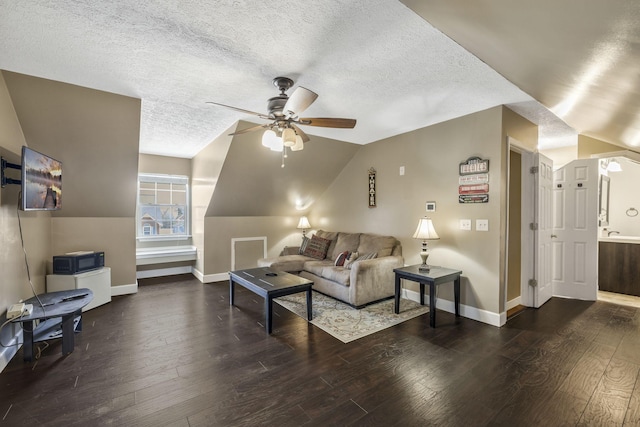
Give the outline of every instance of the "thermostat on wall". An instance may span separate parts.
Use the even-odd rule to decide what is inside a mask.
[[[429,212],[435,212],[436,210],[436,202],[434,201],[430,201],[426,202],[426,211]]]

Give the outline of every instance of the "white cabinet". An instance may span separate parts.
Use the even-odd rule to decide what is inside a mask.
[[[92,290],[93,294],[93,301],[83,308],[83,312],[98,306],[102,305],[111,301],[111,275],[109,266],[99,269],[72,275],[61,275],[51,274],[46,276],[46,282],[47,292],[51,292],[76,289],[85,288]]]

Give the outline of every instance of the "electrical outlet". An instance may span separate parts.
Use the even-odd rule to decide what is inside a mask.
[[[489,224],[488,219],[477,219],[476,222],[476,231],[489,231]]]
[[[469,219],[461,219],[460,218],[459,223],[460,230],[471,230],[471,220]]]

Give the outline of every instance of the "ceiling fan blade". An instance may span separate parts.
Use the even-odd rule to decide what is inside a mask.
[[[229,134],[229,136],[232,136],[246,133],[256,131],[267,128],[271,125],[267,124],[264,124],[266,125],[259,125],[243,129]]]
[[[264,114],[259,113],[248,110],[243,109],[219,103],[213,102],[206,102],[206,103],[224,107],[227,108],[240,112],[242,112],[248,114],[257,116],[264,119],[270,119],[270,117]]]
[[[307,134],[303,131],[299,127],[292,123],[291,122],[291,127],[292,127],[298,136],[299,134],[305,144],[307,142],[310,140],[310,139]]]
[[[297,120],[298,124],[303,125],[323,127],[344,128],[354,128],[356,124],[356,119],[336,118],[301,118]]]
[[[310,106],[316,99],[318,95],[312,91],[303,87],[297,87],[294,91],[289,98],[283,108],[283,112],[286,116],[291,117],[296,116],[300,114]]]

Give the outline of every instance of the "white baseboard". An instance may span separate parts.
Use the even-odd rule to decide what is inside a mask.
[[[503,322],[500,314],[480,309],[462,304],[460,304],[460,315],[464,317],[498,327],[502,326],[506,321],[506,314]],[[436,300],[436,308],[451,313],[455,313],[455,305],[453,301],[449,301],[440,298]],[[401,295],[405,298],[417,302],[421,301],[419,292],[414,291],[407,289],[403,289]],[[427,306],[429,302],[429,297],[427,293],[425,296],[425,302]]]
[[[14,327],[13,330],[17,330],[9,341],[5,342],[6,337],[3,337],[3,344],[7,345],[4,347],[0,346],[0,373],[4,370],[9,363],[12,358],[16,355],[22,344],[17,344],[23,342],[23,333],[22,328],[18,327]],[[9,327],[5,330],[11,330],[12,328]],[[12,325],[17,326],[16,323]]]
[[[136,272],[136,278],[139,279],[167,276],[173,275],[184,274],[192,273],[192,266],[181,266],[179,267],[173,267],[156,269],[139,271]]]
[[[229,273],[217,273],[213,274],[205,275],[194,267],[192,269],[192,274],[199,280],[203,283],[208,283],[222,281],[229,281]]]
[[[114,296],[125,295],[130,294],[134,294],[138,292],[138,286],[137,282],[134,284],[123,285],[113,286],[111,288],[111,295]]]

